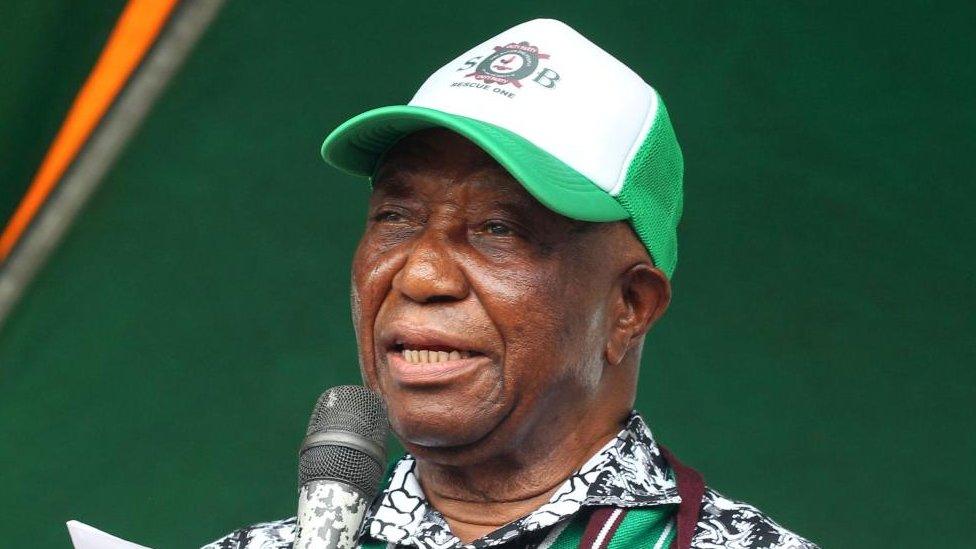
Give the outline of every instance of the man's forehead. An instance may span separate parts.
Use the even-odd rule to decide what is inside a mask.
[[[486,208],[499,212],[506,212],[522,222],[537,224],[567,223],[573,225],[579,223],[550,210],[540,203],[506,173],[489,168],[472,170],[459,177],[444,177],[443,173],[427,170],[415,170],[389,171],[382,177],[374,182],[371,202],[403,201],[428,205],[445,204],[480,210]]]

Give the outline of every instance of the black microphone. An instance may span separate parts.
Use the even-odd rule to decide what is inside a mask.
[[[302,549],[353,549],[357,542],[357,533],[367,506],[377,493],[386,463],[386,444],[389,427],[385,407],[377,396],[365,387],[349,385],[333,387],[324,392],[316,402],[309,423],[306,436],[299,453],[299,496],[295,547]]]

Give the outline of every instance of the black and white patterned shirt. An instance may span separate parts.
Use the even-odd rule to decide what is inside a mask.
[[[586,508],[604,506],[627,508],[648,507],[680,503],[676,482],[668,465],[644,420],[635,411],[622,431],[562,484],[546,503],[531,513],[465,546],[452,532],[444,517],[428,503],[415,472],[416,463],[412,456],[406,455],[394,466],[385,488],[376,498],[364,518],[361,532],[373,539],[389,543],[388,547],[408,547],[418,549],[481,549],[515,542],[544,549],[555,540],[561,529]],[[700,515],[691,546],[703,549],[816,549],[815,545],[782,527],[754,507],[728,499],[712,489],[705,489]],[[260,524],[238,530],[208,545],[203,549],[283,549],[292,547],[295,531],[295,518]]]

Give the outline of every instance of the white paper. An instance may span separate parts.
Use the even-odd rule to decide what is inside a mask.
[[[127,541],[75,520],[71,520],[66,523],[69,533],[71,539],[75,549],[150,549],[150,548]]]

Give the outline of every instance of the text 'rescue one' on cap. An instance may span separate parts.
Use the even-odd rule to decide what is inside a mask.
[[[407,105],[382,107],[361,114],[340,125],[325,140],[320,153],[328,163],[355,175],[371,176],[381,155],[403,136],[427,127],[445,127],[470,139],[503,165],[534,197],[551,210],[574,219],[598,222],[628,220],[649,252],[656,266],[671,277],[677,260],[676,228],[682,212],[683,158],[664,104],[654,89],[628,67],[561,21],[538,19],[515,26],[461,54],[432,74]]]

